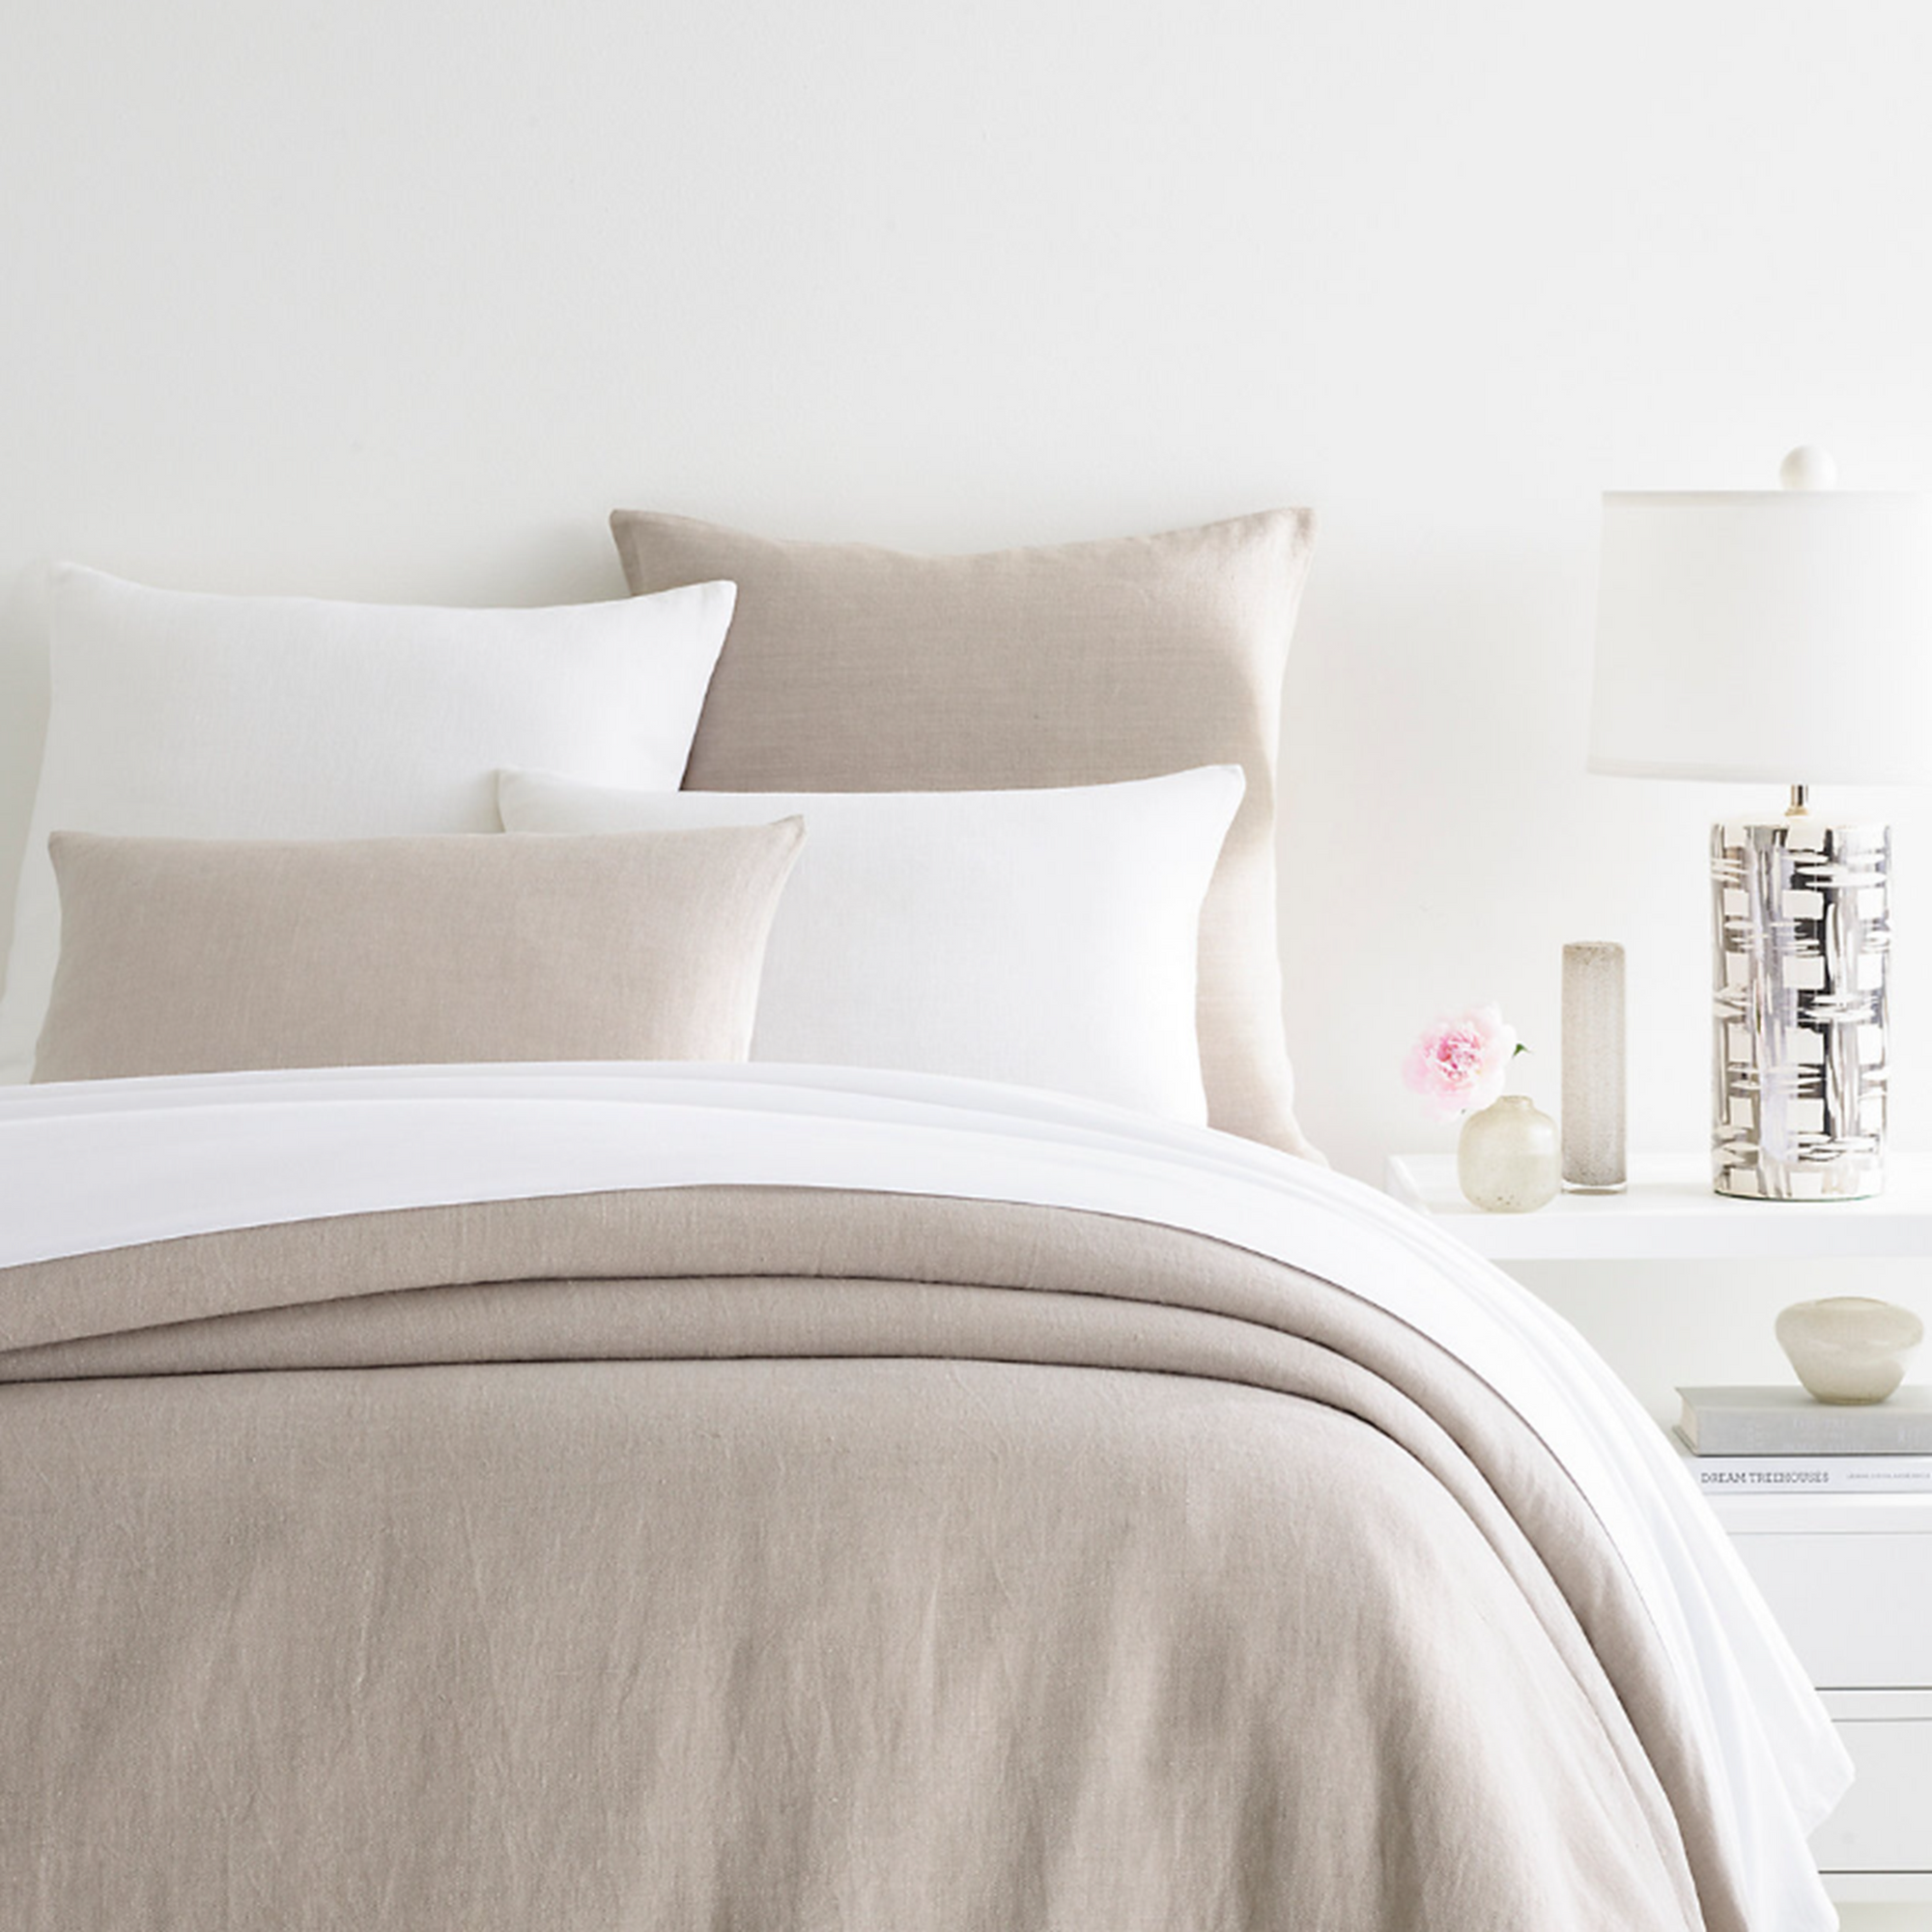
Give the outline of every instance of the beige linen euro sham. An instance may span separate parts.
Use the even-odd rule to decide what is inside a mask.
[[[442,836],[327,841],[247,841],[127,838],[56,832],[49,840],[62,906],[62,950],[33,1078],[53,1081],[284,1067],[582,1060],[745,1060],[771,919],[805,835],[796,816],[770,825],[689,832],[566,837]]]
[[[1316,1159],[1295,1120],[1283,1020],[1275,892],[1275,771],[1286,658],[1314,532],[1310,511],[1282,509],[1155,536],[931,558],[865,546],[776,542],[680,517],[618,509],[611,523],[631,590],[642,594],[714,579],[737,583],[736,611],[703,707],[684,783],[688,791],[934,791],[1089,785],[1238,762],[1247,786],[1202,909],[1197,1024],[1210,1124]]]

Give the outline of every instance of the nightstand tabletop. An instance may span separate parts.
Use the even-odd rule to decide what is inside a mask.
[[[1721,1260],[1932,1256],[1932,1155],[1890,1155],[1887,1192],[1863,1201],[1806,1203],[1763,1202],[1718,1196],[1710,1187],[1707,1152],[1633,1158],[1631,1185],[1622,1195],[1561,1195],[1544,1208],[1521,1215],[1486,1212],[1469,1206],[1458,1189],[1454,1154],[1395,1154],[1387,1160],[1385,1188],[1392,1197],[1430,1215],[1473,1249],[1495,1260]]]

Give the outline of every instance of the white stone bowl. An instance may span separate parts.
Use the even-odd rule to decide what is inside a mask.
[[[1785,1308],[1776,1319],[1775,1334],[1802,1383],[1817,1401],[1834,1404],[1870,1404],[1885,1401],[1900,1384],[1910,1356],[1923,1339],[1923,1323],[1913,1311],[1872,1297],[1841,1296],[1809,1300]]]

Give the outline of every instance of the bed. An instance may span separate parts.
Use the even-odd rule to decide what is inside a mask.
[[[1844,1762],[1778,1635],[1648,1421],[1567,1327],[1422,1221],[1322,1166],[1295,1123],[1274,957],[1273,738],[1310,521],[1285,511],[1160,537],[949,560],[757,540],[671,517],[614,519],[633,598],[565,613],[404,612],[153,591],[72,571],[54,585],[53,706],[0,1036],[34,1083],[0,1089],[0,1923],[12,1926],[377,1927],[1694,1927],[1757,1932],[1831,1924],[1803,1836],[1843,1788]]]

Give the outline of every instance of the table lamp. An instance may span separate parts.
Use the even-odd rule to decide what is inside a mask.
[[[1788,785],[1790,809],[1774,822],[1725,822],[1711,831],[1715,951],[1713,1187],[1720,1194],[1769,1200],[1856,1199],[1884,1189],[1887,1097],[1889,831],[1886,825],[1843,823],[1810,810],[1810,786],[1932,781],[1932,497],[1834,491],[1833,463],[1821,450],[1798,449],[1784,459],[1779,491],[1605,493],[1589,766],[1598,773]]]

